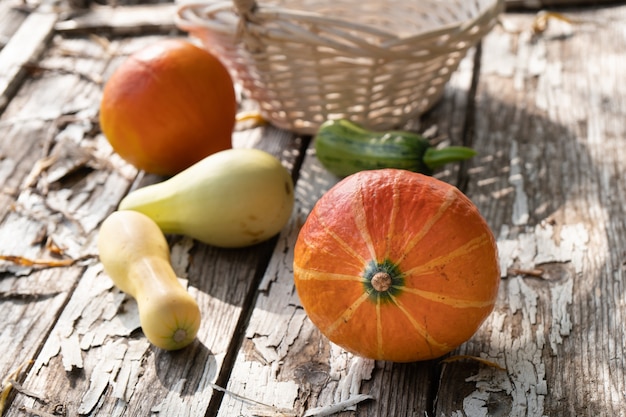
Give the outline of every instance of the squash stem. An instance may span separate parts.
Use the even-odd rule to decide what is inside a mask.
[[[423,157],[423,161],[430,169],[434,169],[449,163],[470,159],[478,153],[474,149],[462,146],[449,146],[441,149],[430,147],[426,150]]]
[[[182,328],[178,328],[173,335],[173,341],[177,344],[178,344],[184,341],[187,337],[187,332],[186,330]]]

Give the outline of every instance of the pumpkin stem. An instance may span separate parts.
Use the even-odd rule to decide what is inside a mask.
[[[375,273],[371,280],[371,284],[374,289],[379,292],[383,292],[388,291],[392,284],[392,277],[386,272],[380,272]]]

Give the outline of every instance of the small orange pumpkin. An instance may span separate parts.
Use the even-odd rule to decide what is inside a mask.
[[[114,150],[123,158],[136,167],[150,173],[169,176],[176,174],[209,155],[232,147],[232,134],[236,119],[237,101],[232,79],[226,68],[216,56],[188,41],[176,38],[167,38],[151,44],[135,52],[123,61],[108,80],[103,91],[100,107],[100,124],[103,132]]]
[[[432,177],[403,170],[383,169],[359,172],[343,179],[318,200],[299,233],[294,252],[294,275],[296,288],[303,307],[311,320],[329,340],[355,354],[372,359],[406,362],[437,358],[451,351],[469,339],[493,310],[500,280],[496,243],[493,234],[473,203],[455,187]]]

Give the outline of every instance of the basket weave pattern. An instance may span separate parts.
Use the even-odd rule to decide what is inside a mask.
[[[201,3],[186,3],[179,6],[176,21],[179,27],[201,41],[205,48],[221,58],[248,96],[259,103],[261,113],[269,121],[279,127],[305,134],[313,134],[322,122],[330,118],[345,117],[372,129],[386,129],[399,127],[431,108],[442,95],[445,85],[469,49],[491,30],[504,6],[504,0],[362,0],[264,0],[262,4],[252,0],[205,0]]]

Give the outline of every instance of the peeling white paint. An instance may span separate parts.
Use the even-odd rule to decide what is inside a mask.
[[[60,341],[62,356],[62,361],[65,371],[69,372],[73,370],[73,368],[83,368],[83,360],[81,355],[80,344],[78,339],[78,335],[73,334],[68,337],[63,337]]]
[[[171,253],[170,260],[172,267],[179,278],[187,278],[187,271],[190,264],[191,258],[190,252],[195,244],[195,241],[191,238],[187,237],[183,237],[175,243],[171,245]]]
[[[7,157],[0,157],[0,183],[3,184],[2,192],[10,194],[14,191],[13,190],[7,189],[5,185],[9,182],[8,180],[13,174],[16,168],[16,164],[15,160]]]
[[[331,356],[329,376],[338,382],[338,386],[335,392],[334,402],[337,403],[345,401],[360,394],[360,388],[363,381],[371,378],[375,365],[375,361],[352,355],[336,345],[331,344]],[[348,410],[355,410],[357,406],[351,406]]]
[[[589,233],[583,224],[566,224],[559,227],[545,222],[509,238],[510,231],[508,227],[502,228],[498,241],[499,257],[503,277],[507,277],[503,282],[497,305],[501,306],[490,316],[488,326],[491,330],[490,350],[486,358],[502,365],[508,371],[500,372],[489,369],[481,369],[467,381],[476,382],[476,390],[464,399],[464,416],[481,417],[487,415],[486,403],[490,392],[503,392],[511,397],[511,417],[540,417],[544,415],[544,401],[550,393],[543,360],[544,350],[548,345],[552,354],[556,354],[559,346],[572,330],[574,325],[568,308],[573,301],[574,283],[581,273],[589,237]],[[533,270],[549,263],[572,265],[552,282],[547,278],[527,278],[522,275],[506,276],[510,268]],[[522,318],[515,318],[520,313]]]
[[[551,314],[551,318],[549,338],[550,346],[554,355],[558,353],[558,347],[563,341],[563,337],[568,336],[572,330],[573,326],[567,307],[572,303],[574,279],[570,279],[563,283],[550,287]]]
[[[211,361],[206,361],[201,380],[196,387],[195,396],[185,396],[181,394],[187,383],[187,379],[181,379],[169,390],[167,395],[162,402],[152,408],[151,412],[163,417],[175,416],[180,417],[192,417],[204,415],[210,397],[209,392],[211,389],[211,383],[210,379],[216,374],[215,370],[208,369],[215,364]],[[203,398],[207,401],[199,401],[198,398]]]
[[[528,29],[520,33],[516,43],[517,47],[517,59],[516,66],[513,78],[514,82],[514,86],[518,91],[522,91],[525,87],[527,80],[536,77],[544,72],[547,60],[547,50],[544,42],[532,42],[533,35]]]
[[[110,382],[114,380],[120,367],[128,346],[119,341],[109,343],[104,346],[100,360],[93,369],[91,373],[89,386],[83,395],[78,410],[78,414],[88,414],[95,408]]]
[[[515,193],[515,198],[513,203],[512,222],[515,225],[524,225],[528,223],[529,217],[528,198],[524,189],[524,179],[522,173],[522,164],[520,156],[518,154],[518,149],[517,142],[513,141],[511,143],[510,158],[510,166],[509,183],[514,187]]]
[[[509,308],[511,313],[514,314],[521,310],[523,318],[531,324],[537,324],[537,314],[538,294],[527,285],[521,277],[518,276],[509,278],[508,292]]]
[[[228,390],[252,401],[259,402],[278,409],[291,409],[295,401],[298,397],[299,387],[295,381],[279,381],[275,379],[273,370],[269,367],[255,361],[248,361],[240,355],[237,372],[240,377],[229,379]],[[226,417],[237,416],[248,416],[253,415],[254,408],[250,403],[229,397],[225,397],[219,412],[218,416]],[[244,374],[246,378],[242,377]]]
[[[475,391],[463,400],[463,409],[464,415],[475,417],[486,417],[488,410],[486,404],[489,398],[489,391]]]
[[[505,33],[500,36],[488,36],[483,39],[483,48],[490,51],[490,55],[492,59],[481,61],[481,72],[484,74],[496,74],[505,77],[511,77],[515,74],[516,58],[512,51],[513,45],[513,36]]]

